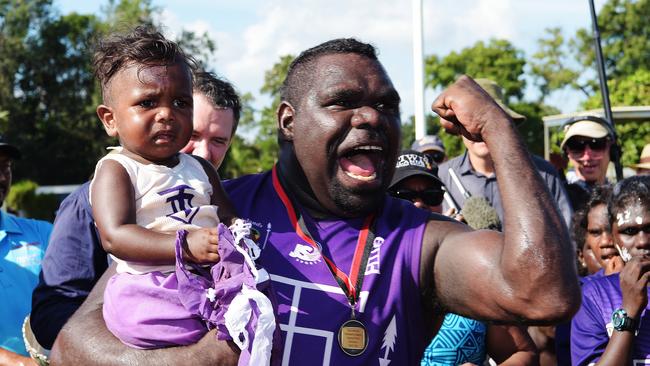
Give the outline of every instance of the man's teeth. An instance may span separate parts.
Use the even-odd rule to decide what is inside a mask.
[[[359,180],[366,181],[370,181],[375,179],[376,177],[376,173],[373,172],[371,175],[367,176],[363,176],[354,174],[348,171],[345,171],[344,169],[345,174],[352,178]]]

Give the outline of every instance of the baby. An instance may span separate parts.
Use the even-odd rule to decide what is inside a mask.
[[[121,147],[98,161],[91,187],[91,204],[103,245],[117,263],[117,273],[108,283],[104,297],[104,315],[108,328],[126,344],[139,348],[154,348],[195,343],[211,328],[217,328],[219,339],[232,339],[243,351],[239,363],[268,364],[275,325],[272,304],[256,287],[269,278],[263,269],[258,270],[252,260],[259,256],[259,250],[251,240],[246,239],[250,225],[235,219],[235,212],[222,187],[216,170],[204,159],[178,152],[188,143],[192,133],[193,98],[192,93],[192,71],[194,63],[175,43],[165,39],[160,33],[140,26],[129,34],[110,37],[101,42],[94,56],[95,71],[101,85],[104,104],[97,106],[97,113],[108,135],[118,137]],[[234,224],[235,238],[220,221]],[[210,272],[205,268],[220,261]]]

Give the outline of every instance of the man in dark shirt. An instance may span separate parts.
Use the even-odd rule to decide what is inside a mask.
[[[496,211],[502,224],[505,216],[500,192],[498,187],[494,163],[487,145],[483,142],[476,142],[463,137],[463,141],[467,149],[464,154],[449,160],[440,165],[438,174],[456,205],[458,210],[462,210],[466,199],[472,196],[484,197]],[[531,155],[532,160],[538,172],[541,176],[560,212],[568,228],[569,227],[573,211],[563,184],[553,166],[537,156]],[[501,89],[496,83],[487,79],[478,79],[477,83],[507,112],[514,122],[522,122],[526,118],[505,106]],[[449,210],[450,206],[445,200],[443,204],[443,212]]]

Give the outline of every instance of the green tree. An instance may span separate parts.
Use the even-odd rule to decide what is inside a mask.
[[[557,113],[557,109],[544,105],[541,101],[529,102],[523,100],[523,88],[525,87],[524,72],[526,64],[523,53],[506,40],[491,39],[487,44],[481,41],[458,52],[454,51],[443,57],[432,55],[427,57],[425,69],[426,75],[426,85],[432,88],[445,87],[454,81],[462,74],[466,74],[476,78],[487,78],[493,80],[503,88],[505,100],[512,109],[526,116],[528,120],[517,126],[530,151],[539,155],[543,154],[543,128],[542,115]],[[453,157],[462,154],[465,149],[461,138],[439,130],[438,118],[430,117],[427,123],[428,133],[438,134],[444,142],[448,157]],[[559,66],[555,65],[544,70],[548,75],[552,75]],[[557,47],[553,43],[548,47]]]
[[[631,106],[650,105],[650,22],[650,0],[608,0],[598,14],[598,20],[611,104],[613,106]],[[581,91],[588,97],[583,104],[584,109],[602,108],[602,101],[597,74],[592,28],[580,28],[573,37],[565,40],[558,29],[547,30],[547,38],[539,41],[540,48],[534,57],[532,71],[542,89],[543,98],[551,92],[567,87]],[[621,161],[624,166],[637,162],[640,151],[644,145],[650,142],[650,123],[639,121],[624,122],[616,121],[616,129],[623,152]],[[553,131],[551,141],[561,141],[562,131]]]
[[[248,95],[243,99],[247,106],[240,121],[240,128],[237,133],[241,136],[255,136],[248,141],[238,137],[231,146],[230,151],[224,163],[223,175],[230,177],[259,172],[270,169],[277,160],[278,154],[276,110],[280,102],[280,88],[286,76],[290,63],[295,57],[289,54],[281,57],[279,61],[273,65],[271,69],[265,72],[265,80],[260,92],[270,97],[271,103],[257,111],[250,107],[253,101],[252,97]]]
[[[571,56],[574,49],[568,45],[560,28],[549,28],[545,30],[546,36],[538,39],[538,51],[533,54],[530,64],[531,66],[530,72],[535,80],[540,92],[539,102],[541,102],[553,91],[561,89],[568,86],[580,90],[588,97],[591,91],[588,85],[578,83],[580,73],[576,67],[571,67]]]
[[[474,78],[489,78],[498,83],[503,89],[506,100],[513,98],[518,100],[522,98],[525,85],[524,74],[525,59],[522,51],[517,49],[508,40],[491,39],[487,44],[482,41],[477,42],[473,46],[465,48],[458,52],[454,51],[442,58],[436,55],[428,56],[425,60],[425,86],[432,88],[445,87],[451,84],[462,74],[466,74]]]
[[[149,24],[162,29],[162,25],[155,23],[160,10],[152,6],[150,0],[109,0],[99,16],[74,13],[61,16],[48,0],[0,0],[0,54],[12,57],[0,57],[0,131],[21,149],[25,158],[15,166],[16,179],[29,178],[41,184],[66,184],[84,182],[92,172],[98,158],[105,153],[105,147],[117,143],[107,137],[96,116],[94,107],[101,102],[101,94],[92,73],[91,60],[92,46],[97,39],[108,32],[127,29],[139,24]],[[205,34],[199,35],[183,30],[178,41],[183,47],[196,55],[202,64],[207,64],[214,53],[215,43]]]

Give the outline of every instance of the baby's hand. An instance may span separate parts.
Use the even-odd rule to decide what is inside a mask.
[[[203,228],[189,233],[187,237],[187,248],[184,248],[184,254],[186,255],[186,259],[196,263],[215,263],[219,261],[218,244],[218,232],[217,228]]]

